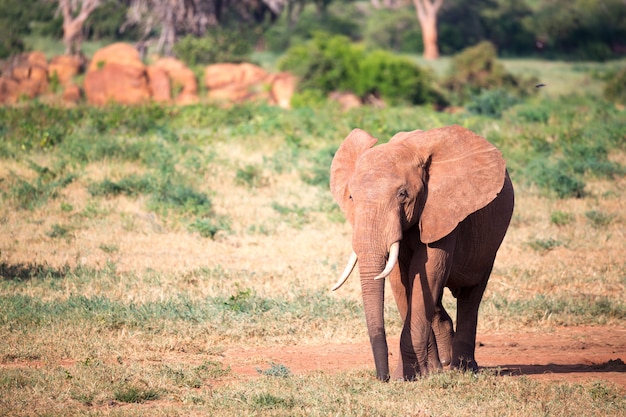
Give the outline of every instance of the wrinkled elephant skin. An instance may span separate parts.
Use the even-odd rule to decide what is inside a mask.
[[[387,143],[375,147],[377,140],[363,130],[355,129],[346,138],[337,151],[331,166],[331,192],[353,228],[352,245],[354,253],[350,263],[358,262],[366,320],[378,378],[382,380],[395,379],[410,380],[449,365],[453,368],[478,369],[474,356],[478,309],[499,248],[507,230],[513,212],[514,193],[501,152],[483,138],[460,126],[450,126],[426,131],[400,132]],[[388,279],[404,323],[400,341],[400,356],[398,365],[393,373],[389,373],[388,352],[384,323],[384,278]],[[444,287],[448,287],[457,299],[456,331],[441,302]],[[340,286],[352,270],[350,264],[336,288]]]

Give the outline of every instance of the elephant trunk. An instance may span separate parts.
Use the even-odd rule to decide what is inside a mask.
[[[375,280],[374,278],[379,275],[385,264],[385,260],[382,256],[374,259],[370,256],[361,256],[359,266],[361,281],[362,294],[368,332],[373,353],[376,368],[377,378],[383,381],[388,381],[390,376],[389,372],[388,355],[388,350],[384,322],[384,287],[385,281],[381,279]]]

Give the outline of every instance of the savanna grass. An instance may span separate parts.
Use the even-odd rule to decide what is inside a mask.
[[[529,98],[504,110],[498,118],[468,113],[448,114],[421,107],[364,108],[343,112],[332,104],[288,111],[255,103],[225,108],[207,105],[172,108],[156,106],[60,109],[36,103],[0,108],[0,330],[0,414],[5,415],[250,415],[475,415],[477,409],[484,415],[624,415],[625,403],[617,388],[601,382],[574,384],[498,375],[497,371],[472,374],[443,373],[408,384],[379,384],[370,372],[293,374],[280,363],[270,364],[249,380],[230,368],[221,353],[233,347],[366,342],[358,279],[350,279],[337,294],[327,291],[341,271],[350,250],[350,230],[328,190],[330,160],[341,141],[354,127],[365,129],[383,142],[399,131],[431,128],[457,123],[486,137],[501,149],[516,188],[516,210],[481,307],[478,333],[501,330],[547,330],[559,326],[604,325],[623,327],[626,317],[623,294],[624,279],[623,186],[626,127],[624,113],[599,97],[583,94]],[[386,294],[387,331],[397,336],[402,328],[392,297]],[[453,317],[455,302],[446,291],[444,304]]]

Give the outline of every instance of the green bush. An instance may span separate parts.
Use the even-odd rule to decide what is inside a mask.
[[[574,215],[570,213],[556,210],[558,211],[551,212],[550,221],[551,223],[557,226],[565,226],[571,224],[575,219],[574,220]]]
[[[189,230],[197,232],[203,237],[213,239],[219,231],[224,231],[229,232],[231,229],[230,223],[228,219],[224,217],[214,217],[210,218],[199,218],[189,225]]]
[[[127,19],[128,8],[124,3],[114,0],[106,0],[91,13],[85,23],[84,30],[87,39],[122,39],[135,40],[141,37],[140,29],[138,25],[124,25]],[[123,31],[120,29],[124,27]]]
[[[556,194],[558,198],[581,198],[585,196],[585,182],[578,176],[572,170],[565,160],[561,160],[555,163],[551,162],[546,158],[536,158],[531,161],[527,168],[527,178],[538,185],[547,192]]]
[[[365,55],[363,49],[353,45],[348,37],[342,36],[332,36],[323,32],[317,32],[312,40],[303,45],[298,45],[289,49],[278,64],[280,69],[289,71],[300,77],[300,86],[301,90],[317,89],[327,93],[334,90],[354,90],[359,64]]]
[[[604,97],[608,100],[624,105],[626,105],[626,67],[624,69],[618,72],[608,80],[604,88]]]
[[[279,64],[280,69],[289,71],[299,76],[301,80],[300,87],[302,91],[315,90],[326,94],[332,91],[351,91],[362,97],[373,95],[379,97],[392,104],[406,103],[419,104],[443,101],[442,96],[437,94],[431,85],[432,81],[429,73],[407,59],[382,50],[376,50],[368,53],[360,46],[355,45],[345,36],[331,36],[325,33],[317,33],[313,39],[305,45],[296,46],[289,49]]]
[[[324,13],[319,13],[312,7],[306,7],[299,16],[290,22],[286,12],[282,13],[281,18],[264,33],[265,46],[272,52],[283,52],[289,48],[298,45],[302,45],[314,37],[316,32],[323,32],[333,35],[339,35],[347,37],[353,40],[361,39],[361,22],[362,14],[354,4],[339,2],[330,3]]]
[[[390,104],[399,104],[403,102],[411,104],[421,104],[438,101],[432,88],[430,75],[407,58],[397,56],[389,52],[381,50],[377,50],[368,54],[360,61],[354,90],[359,96],[364,97],[371,95],[382,98]]]
[[[414,9],[409,8],[401,8],[397,9],[391,9],[375,10],[367,20],[364,31],[364,39],[368,48],[415,54],[423,52],[423,44],[420,28],[416,21]]]
[[[241,28],[211,28],[204,36],[199,38],[192,35],[188,35],[179,40],[174,46],[174,52],[175,56],[191,66],[199,64],[206,65],[221,62],[229,62],[238,63],[250,60],[250,56],[253,51],[257,34],[252,30]]]
[[[486,90],[474,97],[472,99],[466,107],[470,113],[483,115],[495,118],[500,118],[505,110],[518,103],[520,100],[504,89],[496,89],[494,90]]]
[[[450,74],[444,82],[444,86],[449,89],[454,99],[460,103],[465,102],[474,96],[485,90],[500,89],[505,90],[514,95],[525,96],[537,89],[532,88],[536,80],[530,79],[524,80],[506,71],[505,67],[498,61],[495,46],[489,42],[483,41],[476,45],[466,49],[453,57],[450,69]]]
[[[586,217],[590,223],[594,228],[603,228],[609,226],[613,221],[616,217],[616,215],[611,213],[605,213],[601,211],[592,210],[584,213]]]
[[[594,60],[603,61],[613,56],[612,47],[617,45],[616,40],[626,38],[626,9],[622,0],[604,0],[600,3],[586,0],[553,0],[543,2],[535,11],[531,19],[526,20],[526,27],[543,41],[543,54],[552,57],[566,57],[584,60]]]
[[[42,2],[38,0],[0,0],[0,59],[22,52],[26,49],[23,40],[24,36],[31,33],[33,27],[42,22],[59,21],[59,19],[54,19],[54,16],[56,7],[55,2]]]

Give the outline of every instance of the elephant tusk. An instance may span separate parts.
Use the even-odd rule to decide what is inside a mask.
[[[379,275],[374,278],[376,280],[384,278],[388,276],[396,265],[398,260],[400,243],[395,241],[390,247],[388,260],[384,269]]]
[[[340,278],[337,282],[332,288],[331,291],[334,291],[340,288],[346,281],[350,275],[354,268],[356,264],[358,258],[355,252],[353,251],[345,268]]]

